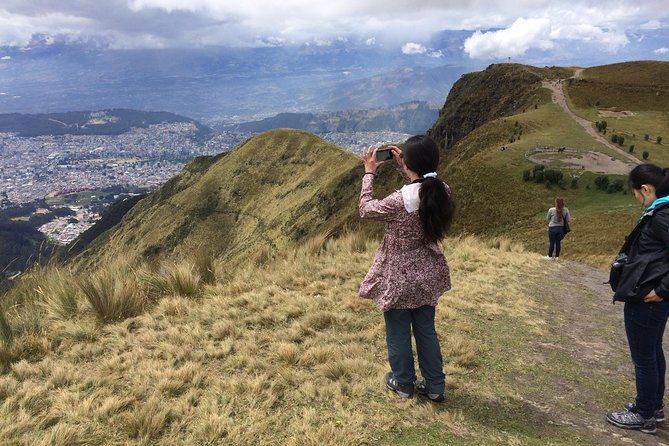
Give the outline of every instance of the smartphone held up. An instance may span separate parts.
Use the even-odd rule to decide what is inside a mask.
[[[391,149],[389,148],[386,148],[382,149],[378,149],[376,153],[376,157],[377,161],[385,161],[393,158],[393,153]]]

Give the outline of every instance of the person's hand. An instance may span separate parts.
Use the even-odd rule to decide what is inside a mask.
[[[396,146],[388,146],[387,148],[391,150],[393,157],[396,161],[398,165],[401,169],[404,169],[404,163],[402,151],[403,150]]]
[[[659,297],[653,289],[644,299],[644,302],[648,303],[657,302],[661,302],[664,300],[660,296]]]
[[[363,162],[365,169],[365,173],[375,173],[379,165],[386,161],[378,161],[376,155],[378,149],[376,148],[372,149],[372,146],[370,146],[364,150],[360,156]]]

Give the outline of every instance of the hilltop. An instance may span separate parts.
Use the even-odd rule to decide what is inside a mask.
[[[119,223],[94,240],[79,258],[84,263],[122,254],[140,258],[161,258],[186,255],[201,248],[233,264],[254,255],[273,255],[277,252],[298,244],[316,234],[338,234],[345,228],[360,227],[357,206],[361,176],[364,172],[358,157],[312,134],[300,130],[276,129],[250,138],[232,151],[215,156],[198,157],[184,167],[183,171],[154,192],[134,205]],[[389,165],[379,182],[379,191],[389,191],[402,184],[399,175]]]

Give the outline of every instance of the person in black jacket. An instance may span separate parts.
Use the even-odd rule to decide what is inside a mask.
[[[669,313],[669,170],[652,164],[641,164],[634,168],[629,175],[629,185],[635,197],[646,209],[616,260],[622,258],[623,265],[617,278],[611,281],[615,300],[624,302],[624,321],[630,351],[635,370],[637,396],[635,402],[625,404],[625,411],[607,413],[607,420],[618,427],[639,430],[646,433],[655,433],[657,423],[665,421],[663,406],[666,366],[662,343],[663,336]]]

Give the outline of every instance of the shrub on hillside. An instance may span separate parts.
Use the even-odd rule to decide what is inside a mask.
[[[614,134],[610,136],[612,137],[610,138],[613,143],[618,143],[619,139],[618,140],[618,135]]]
[[[544,173],[544,177],[547,182],[551,184],[559,184],[562,180],[564,176],[562,172],[558,170],[551,169],[547,169]]]
[[[571,180],[571,188],[573,189],[577,189],[578,187],[578,178],[574,177]]]
[[[609,185],[609,177],[605,175],[601,175],[596,177],[594,182],[597,189],[603,190],[607,190]]]
[[[644,160],[648,160],[649,156],[649,152],[648,151],[644,151],[642,155],[642,156]]]
[[[633,144],[629,146],[629,153],[633,153],[634,151],[635,145]]]
[[[606,130],[607,126],[607,122],[605,121],[597,121],[595,124],[597,129],[599,132],[603,132]]]
[[[646,140],[644,141],[649,141],[649,134],[645,134],[644,139]]]
[[[657,136],[656,140],[657,142],[657,144],[661,144],[662,140],[662,137],[661,136]]]
[[[545,169],[545,166],[541,165],[535,165],[532,170],[533,171],[527,170],[523,171],[523,181],[533,181],[537,183],[543,183],[547,186],[557,185],[564,188],[566,184],[563,172],[555,169]]]
[[[610,193],[622,192],[624,188],[624,184],[623,180],[619,179],[616,179],[616,180],[609,184],[607,188],[607,192]]]

